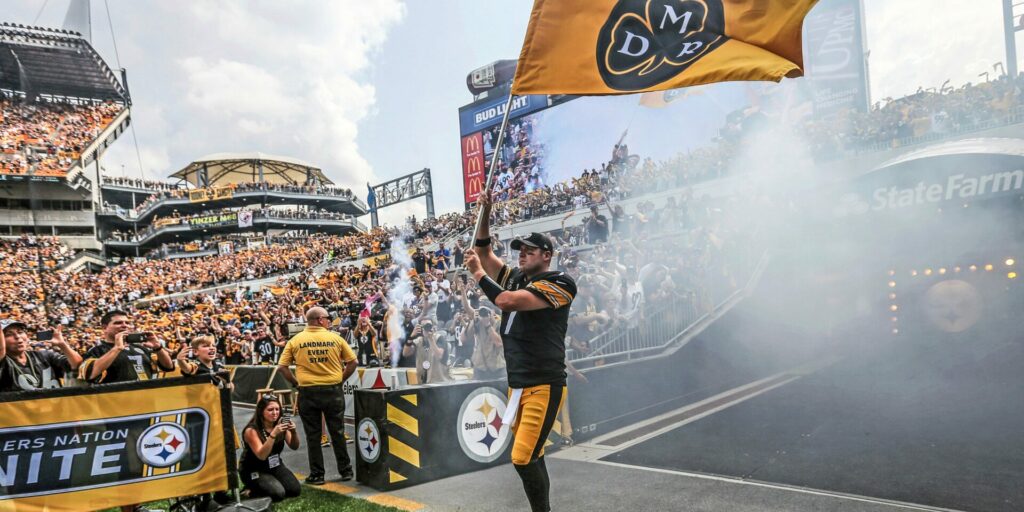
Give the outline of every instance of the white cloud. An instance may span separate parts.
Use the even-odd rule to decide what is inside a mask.
[[[354,0],[281,2],[232,0],[188,3],[126,2],[111,2],[123,66],[127,68],[134,103],[133,116],[148,175],[166,176],[198,157],[213,152],[256,151],[293,156],[320,165],[337,183],[355,188],[376,179],[371,165],[361,156],[356,140],[360,122],[366,118],[375,100],[375,90],[366,77],[389,30],[403,19],[406,7],[398,0]],[[108,153],[103,164],[110,169],[139,167],[129,134]],[[112,51],[103,51],[113,67]]]
[[[1002,12],[1000,2],[917,2],[882,0],[865,0],[866,21],[869,47],[871,51],[870,66],[873,99],[877,101],[888,96],[897,98],[915,92],[918,87],[939,87],[948,78],[955,87],[971,82],[984,81],[978,75],[986,71],[991,73],[993,63],[1006,61],[1002,33]]]
[[[263,68],[249,64],[221,59],[215,61],[193,56],[179,60],[178,68],[186,81],[185,102],[200,111],[232,115],[256,115],[267,118],[278,118],[289,115],[297,106],[280,79]]]

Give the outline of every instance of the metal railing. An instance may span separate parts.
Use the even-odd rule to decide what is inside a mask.
[[[624,356],[664,349],[667,343],[679,333],[702,319],[705,315],[699,313],[695,303],[677,296],[673,301],[661,303],[657,308],[648,308],[642,317],[617,325],[593,338],[589,342],[590,350],[584,353],[574,350],[569,350],[569,360],[575,363],[604,359],[609,357]]]
[[[334,225],[349,226],[357,230],[365,230],[365,226],[351,215],[329,213],[316,216],[302,216],[280,213],[271,211],[267,213],[261,212],[254,212],[252,219],[253,223],[269,224],[275,221],[286,221],[296,224],[303,224],[295,229],[302,229],[307,224],[318,223]],[[162,225],[158,226],[152,225],[144,230],[139,231],[137,235],[124,239],[110,238],[103,243],[118,245],[144,244],[161,233],[197,231],[228,226],[239,225],[236,217],[219,222],[198,224],[190,224],[185,217],[184,222]]]
[[[762,252],[756,261],[746,257],[741,258],[743,268],[736,280],[743,283],[739,288],[733,288],[717,283],[710,283],[701,290],[681,295],[677,294],[670,300],[646,307],[639,318],[622,321],[588,341],[589,350],[582,352],[572,349],[567,350],[568,360],[576,365],[583,366],[601,361],[633,359],[664,351],[683,336],[710,317],[727,309],[753,283],[757,268],[766,265],[767,254]]]
[[[193,204],[187,195],[180,197],[162,197],[153,202],[141,205],[140,209],[134,210],[112,205],[103,208],[98,212],[102,215],[114,215],[126,222],[134,222],[141,221],[160,209],[166,207]],[[365,203],[351,194],[326,194],[296,190],[262,189],[253,188],[235,191],[231,198],[257,198],[261,196],[282,195],[293,197],[324,199],[322,198],[335,199],[342,201],[347,201],[365,210]],[[156,190],[160,193],[171,191],[165,190]]]

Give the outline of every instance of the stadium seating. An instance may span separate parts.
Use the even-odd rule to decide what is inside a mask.
[[[65,176],[71,165],[124,108],[123,104],[112,102],[81,104],[50,102],[39,102],[32,104],[23,104],[19,99],[3,97],[0,101],[0,157],[0,173],[57,177]]]

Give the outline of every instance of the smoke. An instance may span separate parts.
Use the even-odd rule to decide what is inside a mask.
[[[393,263],[391,278],[391,284],[388,290],[388,300],[393,309],[388,319],[389,344],[391,348],[391,361],[392,367],[397,367],[402,345],[407,335],[403,327],[403,312],[415,297],[412,282],[409,276],[413,265],[405,240],[409,234],[407,229],[402,229],[392,241],[390,252]]]

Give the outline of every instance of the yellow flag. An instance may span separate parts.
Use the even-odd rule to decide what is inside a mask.
[[[801,31],[804,17],[817,0],[535,0],[512,88],[513,94],[574,94],[587,95],[622,94],[660,90],[725,81],[778,81],[803,75]]]

